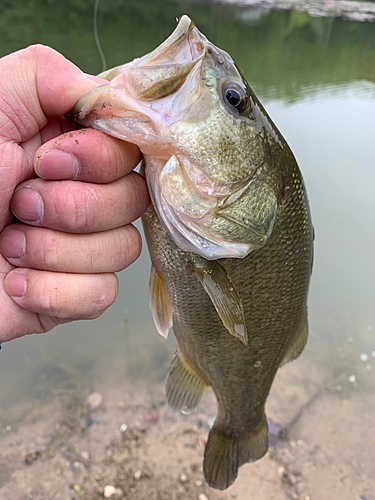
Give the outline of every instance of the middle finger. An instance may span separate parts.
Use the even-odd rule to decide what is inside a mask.
[[[149,198],[144,178],[135,172],[131,173],[109,184],[94,184],[75,181],[65,181],[53,182],[40,179],[31,179],[19,185],[12,198],[11,207],[13,214],[21,221],[29,224],[72,233],[89,233],[112,229],[128,224],[142,215],[149,205]]]

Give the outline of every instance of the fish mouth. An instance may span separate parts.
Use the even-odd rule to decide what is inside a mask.
[[[129,63],[114,68],[97,75],[110,82],[94,89],[79,100],[73,110],[66,116],[82,125],[96,128],[121,139],[137,144],[143,153],[167,159],[170,155],[160,148],[160,133],[172,124],[176,116],[176,109],[181,110],[189,108],[193,100],[197,98],[201,85],[201,64],[205,57],[208,40],[200,33],[189,16],[183,15],[172,34],[160,45],[150,53]],[[196,90],[192,96],[191,87]]]
[[[131,64],[132,69],[129,80],[129,84],[138,99],[145,101],[160,99],[168,96],[177,91],[185,82],[188,76],[199,62],[204,58],[205,52],[205,46],[203,37],[188,16],[184,15],[180,19],[173,33],[159,46],[155,50]]]

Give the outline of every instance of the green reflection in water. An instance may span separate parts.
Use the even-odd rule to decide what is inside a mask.
[[[375,29],[372,23],[349,22],[338,18],[313,18],[304,13],[283,11],[277,12],[251,8],[169,1],[107,0],[99,3],[98,24],[99,36],[109,67],[124,63],[151,50],[164,39],[175,27],[175,18],[184,13],[189,14],[201,30],[215,43],[230,53],[255,89],[264,97],[280,98],[292,102],[324,85],[336,85],[359,80],[375,81]],[[7,0],[0,5],[0,56],[36,42],[50,45],[61,52],[87,72],[98,73],[101,69],[101,62],[94,42],[93,29],[93,3],[82,0],[30,0],[25,4],[24,0],[12,1]]]

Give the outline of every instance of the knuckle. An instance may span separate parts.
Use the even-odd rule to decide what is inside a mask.
[[[99,288],[96,293],[93,294],[90,305],[91,309],[89,313],[86,315],[87,319],[94,319],[98,317],[109,307],[114,303],[117,297],[118,291],[118,280],[115,274],[111,273],[107,273],[102,275],[101,283],[99,283]]]
[[[72,181],[72,185],[68,187],[63,200],[63,211],[60,202],[57,197],[56,199],[54,208],[57,215],[58,215],[59,223],[62,229],[68,231],[85,231],[90,229],[95,223],[96,215],[96,209],[93,210],[93,206],[98,205],[99,200],[96,192],[88,186],[80,186],[78,190],[77,187]]]
[[[60,258],[59,246],[57,243],[57,239],[55,233],[45,232],[41,232],[40,236],[35,242],[35,250],[37,253],[36,257],[37,261],[34,263],[38,269],[53,270],[58,269]]]
[[[133,199],[134,207],[136,207],[137,213],[143,214],[148,207],[150,202],[146,185],[145,179],[138,173],[134,172],[132,175],[132,195]]]
[[[132,225],[127,225],[123,233],[122,240],[122,244],[118,245],[121,252],[121,262],[127,267],[137,259],[140,255],[142,248],[142,241],[141,236],[138,230]]]

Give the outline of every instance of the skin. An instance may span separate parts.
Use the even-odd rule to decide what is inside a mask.
[[[95,130],[75,130],[76,126],[63,117],[85,93],[102,84],[103,80],[83,73],[60,54],[48,47],[36,45],[12,54],[0,60],[0,72],[2,76],[0,87],[0,301],[0,343],[30,334],[47,332],[59,324],[79,319],[90,319],[98,317],[115,301],[118,290],[118,282],[114,273],[127,267],[140,255],[141,241],[138,231],[130,224],[148,208],[149,199],[145,182],[142,176],[132,171],[141,159],[141,154],[136,146],[115,139]]]

